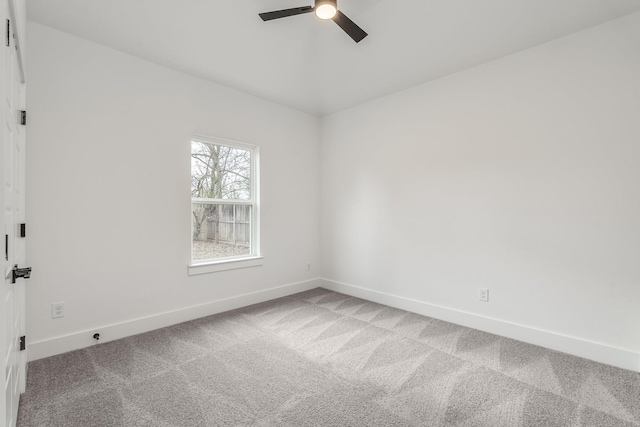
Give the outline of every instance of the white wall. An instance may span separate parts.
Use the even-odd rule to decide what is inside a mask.
[[[28,28],[28,108],[29,112],[27,189],[28,261],[34,272],[28,284],[27,332],[31,359],[91,344],[91,330],[100,330],[106,340],[270,297],[315,286],[319,262],[319,119],[144,61],[31,22]],[[187,272],[190,256],[190,136],[198,134],[258,144],[261,150],[262,240],[264,266],[189,277]],[[51,320],[51,302],[65,301],[66,317]],[[159,315],[155,320],[133,321],[143,317]],[[307,262],[312,262],[312,272],[307,271]],[[268,291],[289,284],[298,285]]]
[[[577,354],[640,370],[640,131],[640,14],[636,14],[325,118],[322,123],[321,168],[321,253],[326,286],[398,305],[422,305],[423,311]],[[477,288],[490,288],[490,303],[478,302]]]

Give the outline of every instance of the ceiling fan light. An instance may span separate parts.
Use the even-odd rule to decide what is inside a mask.
[[[324,20],[331,19],[335,16],[337,12],[337,8],[335,2],[327,1],[328,2],[323,2],[316,5],[314,10],[317,17]]]

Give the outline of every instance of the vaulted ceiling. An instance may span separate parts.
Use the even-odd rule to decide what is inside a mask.
[[[316,115],[325,115],[490,61],[504,56],[640,10],[640,0],[338,0],[338,8],[370,34],[357,45],[334,22],[321,20],[310,14],[263,22],[257,15],[262,12],[314,4],[312,0],[28,0],[28,19],[189,74]]]

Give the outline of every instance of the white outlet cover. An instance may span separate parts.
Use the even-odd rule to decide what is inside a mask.
[[[64,317],[64,302],[59,302],[57,303],[52,303],[51,308],[52,306],[52,319]]]

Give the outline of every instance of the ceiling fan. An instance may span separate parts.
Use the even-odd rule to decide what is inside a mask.
[[[263,21],[267,21],[280,18],[314,12],[318,18],[326,20],[331,19],[339,26],[357,43],[366,37],[367,33],[358,26],[345,15],[337,9],[337,0],[315,0],[314,6],[306,6],[287,9],[262,13],[259,14]]]

